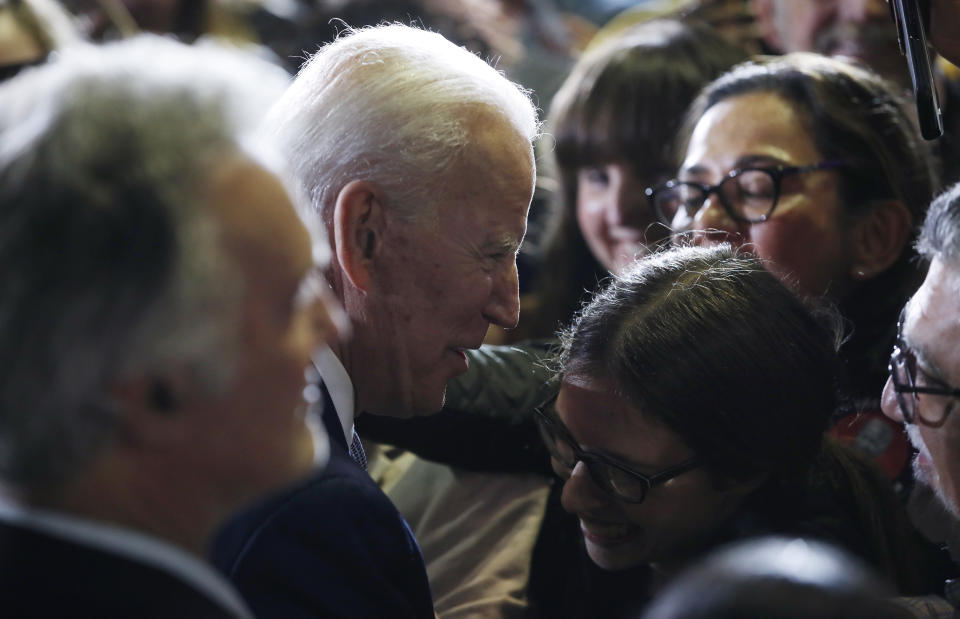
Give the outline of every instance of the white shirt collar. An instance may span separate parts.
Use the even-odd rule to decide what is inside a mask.
[[[61,513],[37,509],[15,503],[4,497],[0,497],[0,520],[25,528],[125,557],[171,574],[198,590],[234,615],[244,619],[253,619],[253,615],[233,586],[210,566],[175,546],[158,538],[126,528]]]
[[[344,431],[344,435],[348,446],[353,441],[355,409],[353,385],[349,375],[341,362],[328,346],[322,346],[313,354],[313,361],[329,393]]]

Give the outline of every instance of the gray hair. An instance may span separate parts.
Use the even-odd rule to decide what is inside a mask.
[[[158,374],[175,362],[191,371],[200,385],[212,391],[223,385],[232,368],[228,361],[235,341],[240,278],[222,254],[213,217],[202,205],[210,171],[228,157],[248,151],[245,131],[253,128],[288,81],[282,71],[235,52],[215,48],[195,49],[156,37],[142,37],[100,48],[83,46],[42,67],[30,70],[0,86],[0,368],[0,478],[24,489],[54,488],[84,467],[113,436],[121,413],[104,391],[111,382],[128,376]]]
[[[917,249],[919,253],[929,259],[937,258],[960,265],[960,182],[949,188],[932,202],[921,230],[917,245]]]
[[[391,198],[395,214],[413,220],[428,205],[436,202],[437,179],[470,141],[470,125],[488,113],[507,121],[519,134],[533,141],[539,130],[537,114],[526,91],[510,81],[476,55],[431,32],[396,24],[349,30],[312,57],[270,115],[266,126],[276,135],[316,212],[329,216],[329,210],[340,190],[352,180],[363,179],[380,183]]]

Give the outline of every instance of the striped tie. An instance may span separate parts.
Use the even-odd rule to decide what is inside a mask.
[[[353,432],[353,438],[349,447],[349,453],[351,457],[362,469],[367,470],[367,461],[364,449],[361,441],[357,433]]]

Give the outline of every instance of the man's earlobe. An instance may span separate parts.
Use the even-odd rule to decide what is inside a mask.
[[[347,280],[358,290],[365,291],[369,289],[373,267],[380,251],[386,222],[383,208],[385,196],[381,188],[371,181],[353,181],[345,186],[337,196],[333,220],[333,231],[337,260]]]

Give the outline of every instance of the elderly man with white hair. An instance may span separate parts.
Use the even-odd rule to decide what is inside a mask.
[[[312,278],[329,254],[321,237],[314,243],[268,153],[252,146],[246,137],[288,79],[230,51],[192,49],[166,40],[146,38],[100,48],[75,49],[52,64],[26,71],[0,87],[0,525],[0,613],[11,618],[68,616],[185,618],[252,617],[237,591],[203,560],[212,533],[228,515],[263,492],[293,483],[326,458],[327,446],[318,423],[310,421],[305,372],[314,350],[337,333],[326,302]]]
[[[313,56],[268,118],[330,238],[334,256],[325,278],[352,320],[352,339],[334,346],[316,359],[326,403],[324,419],[331,442],[331,461],[325,473],[246,512],[226,527],[214,549],[215,562],[236,582],[256,612],[269,617],[434,617],[431,596],[419,548],[405,521],[363,469],[365,460],[354,430],[354,418],[361,413],[405,417],[434,413],[443,406],[446,383],[467,370],[467,350],[480,347],[490,324],[513,328],[519,312],[516,254],[523,239],[534,182],[533,140],[539,131],[535,110],[526,94],[479,58],[436,34],[397,24],[348,32]]]

